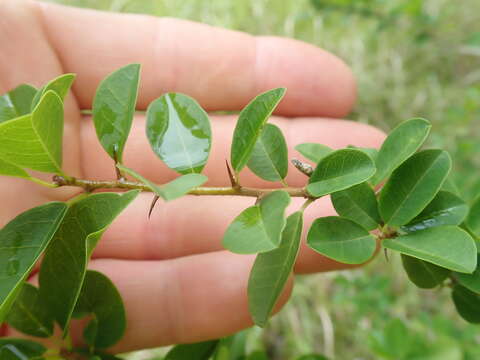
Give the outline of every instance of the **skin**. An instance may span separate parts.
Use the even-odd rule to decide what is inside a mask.
[[[385,138],[383,132],[369,126],[339,119],[350,113],[356,97],[356,87],[352,73],[342,61],[325,51],[298,41],[273,37],[254,37],[247,34],[176,19],[105,13],[21,0],[1,0],[0,5],[0,94],[23,82],[39,86],[62,73],[73,72],[79,76],[66,100],[65,113],[64,167],[67,174],[87,179],[115,179],[114,165],[98,144],[91,117],[81,115],[80,109],[91,109],[94,92],[102,78],[121,66],[134,62],[142,64],[142,77],[137,109],[144,110],[151,101],[167,91],[183,92],[195,98],[209,111],[242,109],[258,93],[283,85],[289,89],[271,121],[282,128],[290,147],[290,157],[300,157],[292,146],[304,142],[318,142],[336,148],[352,145],[377,148]],[[152,194],[141,194],[107,231],[95,252],[90,267],[103,272],[113,280],[123,296],[128,316],[128,328],[124,339],[110,351],[121,352],[176,343],[191,342],[220,337],[250,326],[246,291],[249,273],[254,257],[236,255],[222,250],[221,242],[224,231],[235,216],[254,202],[254,198],[208,197],[187,197],[167,204],[159,203],[149,221],[146,215]],[[0,181],[0,222],[2,226],[19,213],[48,201],[68,199],[79,193],[79,189],[65,188],[52,190],[21,180],[2,177]],[[150,149],[144,132],[145,118],[137,115],[125,151],[125,165],[135,169],[151,180],[162,184],[177,176],[159,161]],[[205,170],[210,186],[225,186],[229,184],[224,161],[228,155],[236,116],[212,116],[213,146],[211,158]],[[303,244],[295,270],[301,274],[341,269],[347,267],[314,253]],[[305,229],[317,217],[335,214],[328,198],[313,203],[305,213]],[[241,176],[242,185],[260,187],[273,186],[245,170]],[[304,186],[306,177],[291,166],[287,180],[290,186]],[[293,281],[293,276],[278,306],[278,310],[288,299]],[[294,199],[290,212],[299,208],[303,199]],[[74,340],[79,342],[80,324],[73,331]],[[4,329],[5,335],[16,335],[12,329]]]

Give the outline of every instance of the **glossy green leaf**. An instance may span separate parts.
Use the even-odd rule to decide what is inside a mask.
[[[182,174],[195,173],[200,173],[206,164],[209,156],[212,142],[211,135],[210,121],[208,115],[195,100],[186,95],[177,93],[168,93],[152,102],[147,111],[147,125],[146,132],[151,146],[156,155],[170,168]]]
[[[375,173],[375,167],[373,162],[370,157],[360,150],[350,149],[341,149],[333,152],[321,159],[310,178],[307,188],[308,192],[314,196],[319,197],[343,190],[366,181]]]
[[[64,216],[67,208],[65,204],[58,202],[43,205],[29,210],[21,214],[8,223],[0,232],[0,324],[3,320],[16,298],[26,278],[54,235]]]
[[[454,273],[453,275],[459,284],[472,291],[478,294],[480,294],[480,268],[479,266],[480,262],[478,261],[480,256],[477,256],[477,267],[473,273],[472,274],[458,273]]]
[[[295,146],[295,150],[296,150],[307,159],[315,163],[316,164],[322,159],[326,156],[334,151],[334,150],[327,146],[321,144],[313,143],[303,143]]]
[[[477,324],[480,323],[480,295],[473,292],[462,286],[458,284],[454,286],[452,293],[452,298],[455,305],[457,311],[463,319],[468,322]]]
[[[41,99],[48,91],[52,91],[56,93],[60,98],[63,101],[72,85],[74,80],[75,80],[76,74],[64,74],[52,80],[39,90],[34,97],[31,102],[31,111],[37,106]]]
[[[380,214],[385,222],[391,226],[401,226],[407,224],[424,210],[427,206],[435,197],[447,176],[451,168],[451,159],[447,152],[439,150],[424,150],[414,155],[406,161],[394,171],[381,192],[379,200],[379,206]]]
[[[448,269],[443,268],[422,260],[409,256],[401,254],[401,257],[403,266],[409,278],[414,284],[420,288],[428,289],[433,288],[443,283],[450,273]]]
[[[443,225],[460,225],[464,220],[468,212],[468,205],[461,199],[452,193],[444,191],[440,191],[424,210],[416,217],[401,229],[410,232]]]
[[[466,219],[465,223],[469,231],[471,231],[476,237],[480,237],[480,195],[474,202],[471,207],[468,215]]]
[[[46,353],[47,349],[42,345],[36,342],[30,340],[13,338],[0,338],[0,360],[28,360],[32,359],[39,360],[43,360],[42,356]]]
[[[218,340],[213,340],[204,342],[191,344],[184,344],[178,345],[171,349],[166,356],[164,360],[208,360],[214,353],[218,344]]]
[[[166,201],[170,201],[186,195],[191,190],[204,184],[208,179],[204,174],[189,174],[183,175],[164,185],[157,185],[145,178],[141,175],[133,170],[121,165],[116,166],[121,170],[137,179],[143,183],[157,195]]]
[[[52,336],[53,330],[54,320],[49,311],[47,306],[43,302],[39,295],[39,290],[34,286],[26,282],[22,287],[6,319],[7,323],[11,326],[25,334],[37,337],[46,338]]]
[[[266,122],[286,92],[286,88],[277,88],[261,94],[256,97],[241,111],[234,131],[231,149],[231,163],[233,168],[236,173],[240,172],[248,162],[258,138],[261,136],[262,130]]]
[[[303,212],[295,212],[287,218],[287,222],[282,234],[282,240],[280,245],[277,249],[258,255],[251,271],[248,286],[249,309],[255,324],[261,327],[265,325],[292,271],[298,252],[303,225]]]
[[[430,122],[424,119],[419,118],[416,118],[405,121],[392,130],[380,148],[376,161],[377,172],[371,180],[375,185],[378,184],[387,177],[406,160],[415,153],[424,142],[429,134],[431,127]]]
[[[39,280],[41,297],[45,300],[60,326],[66,331],[81,290],[85,276],[87,263],[100,237],[113,220],[137,197],[139,191],[130,191],[124,194],[108,193],[100,193],[78,198],[72,202],[62,223],[45,254],[40,272]]]
[[[475,242],[467,232],[455,226],[440,226],[417,231],[396,238],[386,239],[381,243],[385,247],[399,252],[434,264],[451,270],[466,273],[471,273],[475,270],[477,263],[477,252]]]
[[[376,240],[369,232],[359,225],[352,221],[346,218],[330,216],[316,219],[313,223],[307,235],[307,244],[314,250],[323,255],[340,262],[350,264],[360,264],[365,262],[371,258],[374,254],[376,249]]]
[[[14,165],[44,172],[55,173],[61,174],[62,158],[63,114],[63,104],[60,98],[52,91],[48,91],[43,97],[31,115],[27,115],[1,123],[0,126],[0,158]]]
[[[261,178],[268,181],[281,181],[287,176],[288,168],[288,148],[284,137],[281,131],[276,125],[270,124],[266,124],[261,135],[256,142],[247,165],[251,171]]]
[[[135,111],[140,75],[140,64],[131,64],[117,70],[105,78],[100,84],[96,92],[92,110],[97,136],[101,144],[110,157],[118,163],[122,163],[123,152],[131,127]]]
[[[228,337],[221,339],[216,347],[215,353],[212,360],[245,360],[246,354],[247,330],[244,330]]]
[[[272,192],[261,199],[258,205],[252,206],[246,209],[238,216],[234,220],[226,230],[223,240],[223,246],[232,252],[242,254],[250,254],[270,251],[276,248],[280,245],[281,235],[286,223],[285,216],[285,209],[290,203],[290,197],[286,191],[279,190]]]
[[[106,348],[111,346],[118,342],[122,337],[125,331],[126,325],[126,315],[121,296],[113,283],[104,275],[98,272],[89,270],[86,273],[81,292],[74,311],[74,317],[82,317],[87,314],[94,314],[93,324],[95,324],[92,336],[85,336],[91,339],[87,343],[98,348]]]
[[[32,86],[24,84],[17,87],[4,95],[0,96],[0,123],[12,119],[25,115],[30,113],[31,109],[31,104],[34,97],[38,90]]]
[[[347,218],[361,225],[368,230],[372,230],[378,227],[381,222],[380,216],[378,212],[378,206],[375,194],[372,188],[366,183],[361,183],[345,190],[334,193],[331,196],[332,202],[338,214],[343,217]]]

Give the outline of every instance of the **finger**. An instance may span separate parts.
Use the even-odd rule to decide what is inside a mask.
[[[219,338],[252,325],[248,310],[247,291],[248,276],[253,262],[253,257],[240,256],[225,252],[207,254],[165,261],[142,261],[96,260],[91,262],[90,267],[107,275],[119,289],[125,304],[127,319],[127,330],[123,340],[110,351],[116,353],[167,345],[174,343],[187,343]],[[289,282],[279,302],[277,310],[286,302],[290,294],[292,282]],[[75,343],[80,343],[81,331],[77,329],[73,331]]]
[[[135,62],[143,64],[141,87],[138,108],[144,108],[154,99],[167,91],[183,92],[194,97],[208,110],[238,110],[259,93],[275,87],[283,86],[289,89],[286,97],[279,107],[278,112],[284,115],[318,115],[334,117],[341,117],[349,112],[355,99],[355,85],[352,74],[346,65],[336,57],[313,46],[293,40],[268,37],[255,37],[245,34],[182,20],[134,15],[116,14],[76,9],[38,2],[42,15],[44,24],[52,44],[61,57],[66,70],[80,75],[74,89],[82,108],[90,108],[96,87],[107,74],[124,65]]]

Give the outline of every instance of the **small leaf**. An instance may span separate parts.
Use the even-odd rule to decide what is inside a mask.
[[[64,216],[67,208],[65,204],[58,202],[53,202],[29,210],[21,214],[8,223],[0,232],[0,323],[2,323],[8,311],[18,295],[23,283],[54,235]]]
[[[1,143],[0,152],[0,157],[3,160],[19,167],[45,172],[61,174],[62,158],[63,114],[63,105],[59,97],[52,91],[48,91],[43,97],[31,115],[26,115],[19,118],[13,119],[0,124],[0,139]]]
[[[478,266],[480,263],[478,260],[479,256],[477,256],[477,267],[473,273],[472,274],[458,273],[454,273],[453,275],[459,284],[463,286],[473,292],[480,294],[480,267]]]
[[[166,355],[165,360],[208,360],[214,353],[218,344],[218,340],[213,340],[204,342],[191,344],[184,344],[178,345],[171,349]]]
[[[290,197],[288,193],[281,190],[272,192],[261,199],[258,205],[251,206],[245,210],[238,216],[234,220],[227,229],[223,239],[223,243],[224,247],[232,252],[242,254],[251,254],[261,252],[266,252],[276,248],[280,245],[281,235],[286,223],[285,216],[285,209],[290,203]]]
[[[85,277],[87,263],[101,235],[113,221],[138,195],[139,191],[130,191],[124,194],[108,193],[99,193],[79,198],[72,202],[62,223],[45,254],[40,271],[39,281],[40,285],[40,294],[59,324],[66,332]]]
[[[418,118],[413,118],[402,123],[393,129],[382,145],[377,157],[376,162],[377,172],[372,179],[372,183],[376,185],[387,177],[416,151],[423,143],[429,134],[431,127],[430,122],[424,119]]]
[[[463,319],[468,322],[476,324],[480,322],[480,295],[477,294],[458,284],[454,286],[452,293],[452,298],[455,305],[457,311]]]
[[[96,92],[93,104],[93,119],[95,126],[98,139],[107,153],[118,163],[122,163],[124,147],[130,131],[135,111],[139,84],[140,70],[140,64],[130,64],[114,72],[105,78],[100,84]]]
[[[286,177],[288,170],[288,148],[284,137],[281,131],[276,125],[270,124],[266,124],[261,135],[257,140],[254,147],[250,158],[247,164],[251,171],[264,180],[275,182],[276,181],[281,181]]]
[[[142,182],[157,195],[166,201],[170,201],[181,197],[185,195],[191,190],[204,184],[208,179],[205,175],[199,174],[189,174],[183,175],[164,185],[157,185],[145,178],[134,170],[121,165],[117,165],[118,168]]]
[[[465,223],[469,231],[471,231],[476,237],[480,237],[480,195],[474,202],[471,207],[468,215],[466,219]]]
[[[49,91],[53,91],[58,95],[62,102],[70,89],[76,76],[75,74],[64,74],[52,80],[38,91],[34,97],[31,102],[31,110],[34,110],[37,105],[42,97]]]
[[[4,95],[0,96],[0,123],[12,119],[25,115],[30,113],[31,104],[34,97],[37,91],[34,87],[26,84],[24,84],[17,87]]]
[[[475,270],[477,263],[477,252],[475,242],[467,232],[455,226],[440,226],[417,231],[396,238],[386,239],[381,243],[385,247],[397,251],[451,270],[466,273],[471,273]]]
[[[345,190],[333,193],[331,197],[333,205],[340,216],[347,218],[361,225],[368,230],[372,230],[378,227],[381,222],[380,216],[378,212],[378,206],[375,194],[372,188],[366,183],[361,183]]]
[[[36,342],[24,339],[8,338],[0,338],[0,358],[3,360],[24,360],[29,359],[42,360],[41,356],[45,354],[47,350],[44,346]]]
[[[322,159],[329,154],[335,150],[332,149],[324,145],[315,143],[303,143],[295,146],[295,150],[296,150],[307,159],[315,163],[316,164]]]
[[[40,298],[38,289],[29,283],[25,283],[22,287],[17,298],[12,307],[6,319],[9,325],[22,332],[28,335],[45,338],[52,336],[53,331],[54,320],[47,308]]]
[[[200,173],[206,164],[210,153],[211,145],[211,134],[210,121],[208,115],[195,100],[186,95],[177,93],[168,93],[152,102],[147,111],[147,136],[154,153],[170,168],[182,174],[195,173]]]
[[[317,165],[313,173],[310,177],[307,189],[309,193],[316,197],[327,195],[335,192],[340,191],[361,183],[369,179],[375,172],[375,167],[373,162],[370,157],[360,150],[348,149],[341,149],[333,152],[323,158]]]
[[[244,330],[232,335],[225,338],[221,339],[216,347],[215,353],[212,360],[245,360],[246,352],[247,330]]]
[[[426,229],[426,228],[447,225],[460,225],[464,220],[468,212],[468,205],[461,199],[452,193],[444,191],[440,191],[425,209],[415,218],[406,225],[402,227],[402,230],[409,232]]]
[[[277,88],[261,94],[256,97],[241,111],[234,131],[231,149],[231,163],[235,172],[239,173],[248,162],[258,138],[260,137],[263,128],[266,122],[286,92],[286,88]]]
[[[282,234],[282,240],[280,245],[277,249],[258,255],[251,271],[248,286],[248,291],[249,309],[255,324],[261,327],[265,325],[291,273],[297,257],[303,225],[303,212],[295,212],[287,218],[287,222]]]
[[[123,336],[126,328],[126,318],[125,311],[122,299],[114,284],[104,275],[95,271],[88,270],[86,273],[84,283],[74,311],[74,317],[83,316],[86,314],[94,314],[93,326],[94,330],[89,332],[93,335],[89,336],[90,340],[89,344],[98,348],[106,348],[111,346],[118,342]]]
[[[401,226],[407,224],[424,210],[427,205],[432,201],[442,185],[448,174],[451,168],[451,159],[447,152],[439,150],[424,150],[412,156],[393,172],[390,178],[382,189],[379,200],[379,206],[380,214],[385,222],[391,226]]]
[[[350,264],[359,264],[364,263],[374,255],[376,248],[376,242],[375,238],[359,225],[349,219],[331,216],[316,219],[313,223],[307,235],[307,244],[314,250],[323,255],[340,262]]]
[[[433,288],[441,284],[447,278],[451,271],[422,260],[402,254],[401,257],[403,266],[409,278],[414,284],[420,288],[427,289]]]

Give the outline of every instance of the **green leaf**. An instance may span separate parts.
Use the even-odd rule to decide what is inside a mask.
[[[318,354],[310,354],[308,355],[304,355],[297,358],[295,359],[298,360],[328,360],[328,358],[322,355]]]
[[[29,210],[21,214],[8,223],[0,232],[0,323],[2,323],[7,313],[18,295],[21,288],[26,278],[52,238],[64,216],[67,208],[65,204],[58,202],[53,202]]]
[[[134,190],[123,194],[109,193],[100,193],[82,197],[72,202],[62,223],[45,254],[39,276],[41,298],[46,302],[57,321],[66,333],[71,316],[78,299],[84,281],[88,260],[100,237],[113,220],[135,199],[139,192]]]
[[[307,235],[307,243],[312,249],[325,256],[340,262],[350,264],[359,264],[364,263],[374,255],[376,248],[376,241],[374,237],[367,232],[364,228],[352,221],[346,218],[330,216],[316,219],[313,223]]]
[[[350,149],[341,149],[333,152],[321,159],[311,176],[307,188],[308,192],[314,196],[319,197],[343,190],[366,181],[375,173],[375,167],[373,162],[370,157],[360,150]]]
[[[471,231],[476,237],[480,237],[480,195],[474,202],[471,207],[468,215],[466,219],[465,223],[469,231]]]
[[[213,340],[204,342],[191,344],[182,344],[176,346],[167,353],[165,360],[208,360],[212,356],[216,349],[219,340]]]
[[[249,309],[255,324],[261,327],[265,325],[293,269],[298,252],[303,225],[303,212],[295,212],[287,218],[287,222],[282,234],[282,240],[280,246],[275,250],[258,255],[251,271],[248,286],[248,291]]]
[[[118,342],[123,336],[126,328],[126,318],[125,311],[122,299],[114,284],[104,275],[98,272],[89,270],[86,273],[81,292],[74,311],[74,317],[82,317],[86,314],[93,314],[94,318],[95,330],[93,335],[88,344],[99,348],[106,348],[111,346]]]
[[[444,191],[440,191],[424,210],[416,217],[401,229],[409,232],[426,229],[426,228],[447,225],[460,225],[464,220],[468,212],[468,205],[461,199],[452,193]]]
[[[211,145],[211,129],[208,115],[195,100],[186,95],[177,93],[168,93],[152,102],[147,111],[147,125],[146,132],[151,146],[156,155],[170,168],[182,174],[195,173],[200,173],[206,164],[210,153]]]
[[[214,355],[213,360],[245,360],[246,354],[247,329],[245,330],[232,335],[227,337],[220,340],[218,344]]]
[[[30,112],[32,100],[37,92],[37,89],[32,86],[24,84],[17,87],[4,95],[0,96],[0,123],[12,119],[28,114]]]
[[[477,267],[473,273],[472,274],[458,273],[454,273],[453,275],[459,284],[463,286],[473,292],[480,294],[480,267],[478,266],[480,263],[478,260],[480,256],[477,256]]]
[[[331,194],[331,198],[333,205],[340,216],[347,218],[361,225],[368,230],[373,230],[382,222],[378,211],[377,199],[373,190],[367,183],[361,183],[345,190]]]
[[[234,131],[231,149],[231,163],[233,168],[236,173],[240,172],[248,162],[252,153],[257,140],[261,135],[262,130],[266,122],[274,110],[285,94],[286,88],[277,88],[261,94],[256,97],[241,111]]]
[[[402,254],[401,257],[403,266],[409,278],[414,284],[420,288],[428,289],[433,288],[441,284],[447,278],[450,273],[448,269],[443,268],[422,260]]]
[[[261,178],[268,181],[281,181],[287,176],[288,168],[288,148],[284,137],[281,131],[276,125],[270,124],[266,124],[261,135],[256,142],[247,165],[251,171]]]
[[[322,159],[329,154],[335,150],[332,149],[324,145],[315,143],[303,143],[295,146],[295,150],[296,150],[307,159],[315,163],[316,164]]]
[[[451,270],[466,273],[471,273],[475,270],[477,263],[477,252],[475,242],[467,232],[455,226],[440,226],[417,231],[396,238],[386,239],[381,243],[385,247],[397,251]]]
[[[42,360],[41,356],[46,353],[47,349],[42,345],[36,342],[24,339],[8,338],[0,338],[0,359],[5,360],[24,360],[29,359]]]
[[[1,123],[0,126],[0,158],[5,161],[17,166],[44,172],[61,174],[62,158],[63,116],[63,104],[60,98],[52,91],[48,91],[43,97],[31,115],[27,115]]]
[[[346,148],[350,148],[359,150],[363,152],[371,158],[375,163],[378,156],[379,150],[375,148],[371,148],[359,147],[352,145],[350,145]]]
[[[140,77],[140,64],[130,64],[114,72],[105,78],[100,84],[96,92],[93,104],[93,120],[95,125],[97,136],[102,146],[112,159],[118,163],[122,163],[123,153],[124,147],[129,134],[134,116]]]
[[[268,360],[270,359],[265,351],[255,351],[248,355],[249,356],[245,359],[248,360]]]
[[[157,195],[167,201],[173,200],[183,196],[196,187],[203,185],[208,179],[204,174],[189,174],[183,175],[164,185],[157,185],[145,178],[134,170],[121,165],[117,165],[118,168],[142,182]]]
[[[226,230],[223,240],[223,246],[232,252],[240,254],[250,254],[270,251],[276,248],[280,245],[281,235],[286,223],[285,216],[285,209],[290,203],[290,197],[288,193],[281,190],[272,192],[261,199],[258,205],[252,206],[246,209],[238,216],[234,220]]]
[[[5,161],[0,158],[0,174],[6,176],[10,176],[28,179],[31,179],[31,177],[26,171],[19,167],[9,162]]]
[[[455,305],[457,311],[464,320],[471,323],[480,323],[480,295],[477,294],[458,284],[454,286],[452,293],[452,298]]]
[[[38,289],[34,286],[28,283],[24,283],[15,302],[14,303],[8,315],[6,320],[9,325],[22,332],[25,334],[37,337],[47,338],[53,335],[53,330],[54,320],[49,311],[47,306],[41,300]]]
[[[52,91],[56,93],[60,98],[63,101],[75,79],[76,75],[74,74],[64,74],[52,80],[39,90],[34,97],[31,102],[31,110],[34,110],[37,105],[40,101],[40,100],[48,91]]]
[[[433,199],[441,187],[451,168],[451,159],[447,152],[439,150],[424,150],[414,155],[406,161],[394,171],[381,192],[379,200],[379,206],[380,214],[385,222],[391,226],[401,226],[407,224],[424,210]]]
[[[402,123],[393,129],[380,148],[376,161],[377,172],[372,179],[373,184],[377,185],[388,176],[414,153],[423,143],[426,139],[431,129],[431,125],[429,121],[419,118],[413,118]]]

